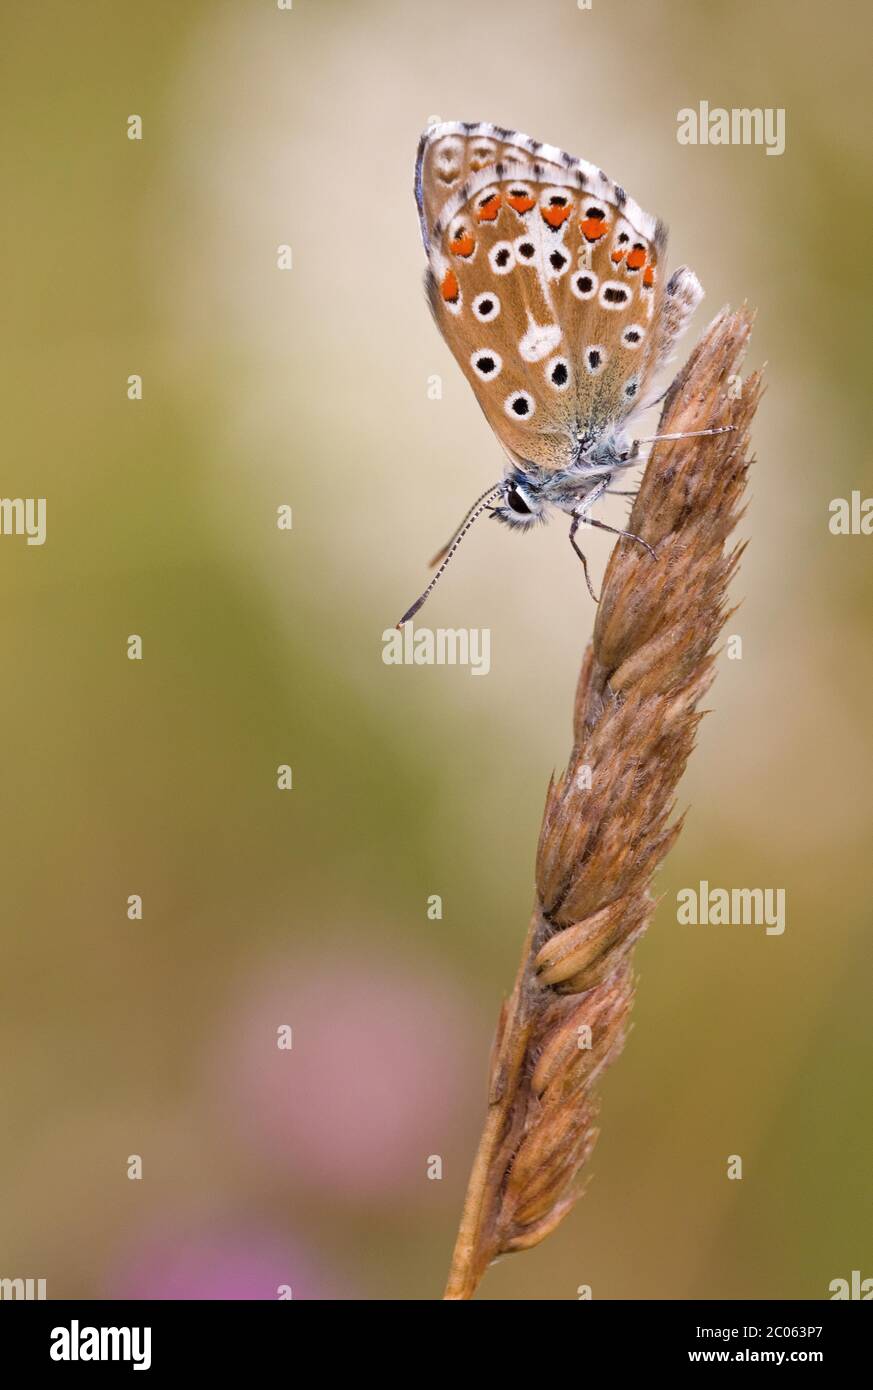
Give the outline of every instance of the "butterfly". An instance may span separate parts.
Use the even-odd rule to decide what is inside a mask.
[[[619,472],[640,462],[639,446],[676,435],[632,440],[626,430],[633,414],[655,403],[643,398],[657,370],[667,361],[704,293],[694,272],[684,265],[664,279],[665,225],[645,212],[598,167],[520,133],[485,123],[430,124],[420,139],[415,170],[415,194],[427,264],[424,284],[433,316],[507,456],[504,476],[477,499],[450,540],[431,563],[438,567],[428,587],[397,624],[400,628],[422,607],[469,529],[484,511],[513,528],[526,529],[543,520],[551,506],[571,516],[570,543],[582,562],[590,593],[595,597],[576,533],[581,522],[633,539],[650,550],[648,543],[589,515]]]

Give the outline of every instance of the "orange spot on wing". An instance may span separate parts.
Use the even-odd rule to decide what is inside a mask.
[[[627,255],[626,263],[628,268],[632,270],[637,270],[644,266],[646,259],[646,253],[642,250],[632,249]]]
[[[475,247],[475,242],[473,236],[467,232],[449,242],[452,253],[460,257],[465,258],[469,257],[472,253]]]
[[[567,219],[571,215],[572,209],[570,206],[557,206],[553,207],[541,207],[540,211],[544,221],[553,229],[559,228]]]
[[[606,235],[608,228],[607,222],[603,219],[585,218],[580,221],[580,230],[587,241],[592,242],[596,242]]]
[[[454,271],[450,269],[447,270],[440,287],[440,292],[444,301],[451,303],[456,303],[459,296],[459,285],[457,277]]]
[[[481,222],[491,222],[497,219],[501,201],[499,193],[495,193],[482,205],[477,209],[476,213],[477,219]]]
[[[612,262],[616,264],[620,264],[626,253],[622,250],[618,249],[612,252],[611,257]]]
[[[654,283],[654,266],[648,265],[645,270],[643,276],[643,283],[647,288],[651,288]]]
[[[531,210],[535,204],[535,199],[527,195],[521,196],[508,196],[506,200],[508,205],[519,214],[524,214]]]

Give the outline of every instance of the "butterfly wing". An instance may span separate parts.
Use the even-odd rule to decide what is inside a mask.
[[[667,356],[702,293],[693,273],[682,270],[663,286],[660,269],[667,232],[597,168],[549,146],[491,125],[431,127],[422,138],[416,172],[416,193],[429,266],[426,283],[434,316],[496,434],[513,460],[547,472],[571,466],[582,442],[617,426],[636,408],[657,365]]]
[[[529,161],[534,158],[557,174],[568,157],[555,147],[546,147],[520,133],[485,123],[445,123],[428,127],[420,139],[415,172],[415,190],[425,250],[428,250],[430,233],[447,200],[483,170],[509,160]]]

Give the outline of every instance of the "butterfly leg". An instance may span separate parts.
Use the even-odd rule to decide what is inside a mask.
[[[673,441],[718,435],[734,431],[736,427],[732,425],[715,427],[697,431],[667,433],[633,440],[631,447],[619,457],[615,466],[619,468],[626,468],[631,467],[638,463],[642,464],[649,462],[649,455],[641,457],[639,451],[641,445],[650,445],[664,441]]]
[[[647,549],[653,559],[657,558],[654,550],[651,545],[642,538],[635,534],[619,528],[615,528],[594,518],[587,518],[590,525],[597,528],[637,542]]]
[[[592,587],[586,558],[575,539],[576,533],[584,514],[580,512],[573,514],[569,535],[571,546],[582,564],[588,590],[594,602],[598,604],[599,600]]]
[[[641,444],[648,444],[663,441],[670,441],[719,435],[734,431],[737,426],[731,425],[716,427],[711,427],[703,430],[667,433],[634,440],[632,446],[631,457],[636,457],[636,451]]]

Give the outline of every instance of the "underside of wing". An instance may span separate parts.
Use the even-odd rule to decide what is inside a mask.
[[[487,123],[452,122],[431,125],[420,138],[415,171],[415,192],[425,250],[428,251],[432,228],[450,197],[459,195],[469,180],[488,168],[509,160],[531,167],[538,164],[546,180],[565,181],[580,187],[580,174],[588,191],[625,210],[628,217],[650,241],[664,243],[667,230],[628,197],[625,191],[596,166],[524,134]]]
[[[512,457],[546,471],[572,466],[584,440],[622,421],[636,407],[661,353],[660,333],[664,295],[659,266],[667,239],[664,227],[637,207],[603,172],[558,150],[490,126],[453,126],[434,127],[423,137],[415,182],[429,264],[428,292],[435,318],[494,429]]]

